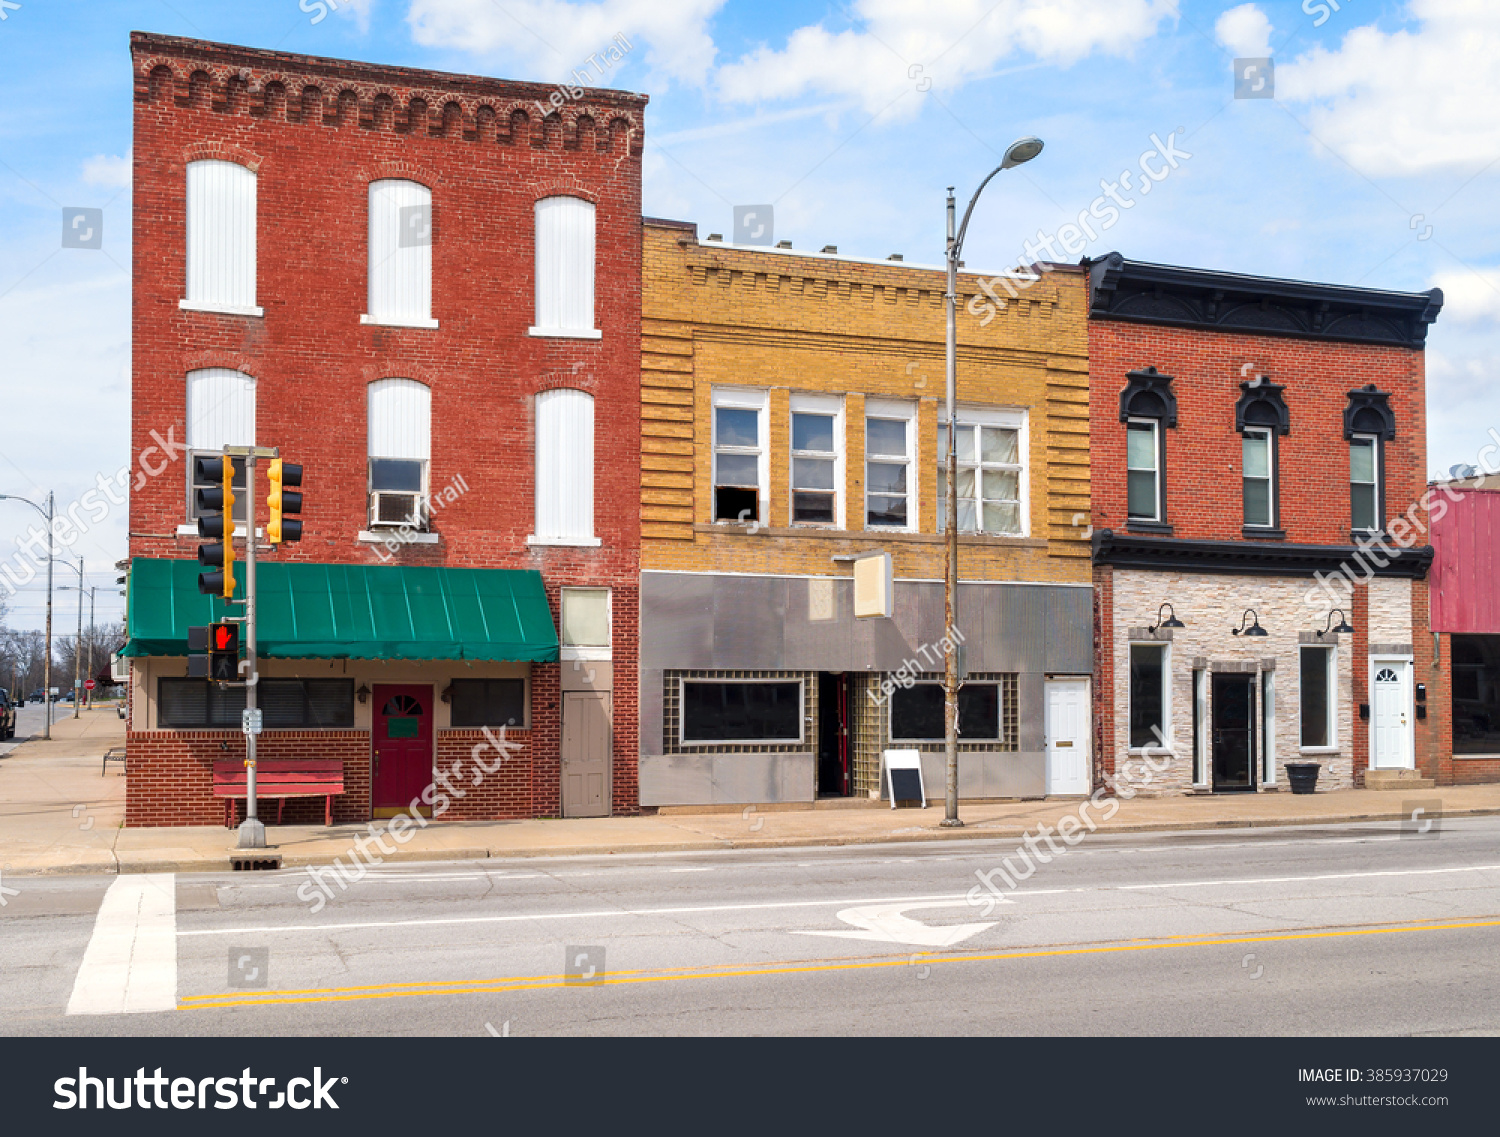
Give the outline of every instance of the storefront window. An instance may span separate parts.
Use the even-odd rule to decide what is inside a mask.
[[[1453,750],[1455,755],[1500,753],[1500,635],[1453,635],[1452,640],[1453,711]]]
[[[1164,746],[1166,737],[1165,684],[1166,644],[1130,644],[1130,728],[1129,747],[1134,748]]]
[[[682,743],[798,742],[802,740],[803,696],[801,681],[764,682],[758,681],[709,681],[685,680],[682,684]]]
[[[910,688],[897,688],[891,694],[890,737],[893,742],[902,741],[928,742],[945,740],[944,689],[940,683],[925,682],[915,684]],[[959,739],[965,742],[998,740],[1001,736],[999,684],[967,682],[959,688]]]
[[[456,727],[510,726],[521,727],[525,725],[525,680],[518,678],[495,679],[459,679],[452,682],[451,724]]]

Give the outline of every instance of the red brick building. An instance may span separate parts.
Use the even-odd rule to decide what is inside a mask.
[[[553,87],[293,55],[133,32],[134,106],[133,453],[155,470],[131,495],[129,825],[212,824],[224,816],[211,791],[212,764],[244,753],[238,718],[245,694],[187,677],[186,628],[232,610],[197,594],[192,455],[231,446],[273,447],[305,468],[304,537],[262,560],[262,757],[341,756],[346,779],[334,818],[353,822],[412,808],[457,819],[632,813],[638,808],[636,675],[639,535],[640,160],[646,97],[593,88],[557,107]],[[286,820],[322,819],[322,801],[292,801]],[[508,744],[499,756],[485,734],[504,725]],[[264,478],[253,491],[264,517]]]
[[[1133,262],[1113,253],[1091,263],[1091,434],[1096,603],[1096,778],[1149,794],[1286,788],[1288,762],[1318,762],[1322,789],[1408,780],[1432,769],[1439,736],[1425,712],[1438,675],[1428,620],[1424,341],[1442,305],[1441,292],[1410,294],[1269,279]]]

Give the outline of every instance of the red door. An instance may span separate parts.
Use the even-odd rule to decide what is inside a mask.
[[[409,810],[413,800],[418,799],[433,781],[432,687],[423,685],[374,685],[372,696],[374,705],[373,722],[372,813],[377,817],[387,817]],[[422,806],[419,811],[427,813],[429,808]]]

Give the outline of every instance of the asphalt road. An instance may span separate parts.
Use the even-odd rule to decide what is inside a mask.
[[[305,873],[0,878],[0,1031],[8,1034],[323,1035],[878,1034],[1073,1035],[1260,1034],[1500,1034],[1500,819],[1448,819],[1423,836],[1388,825],[1089,837],[1055,855],[1021,883],[987,911],[964,897],[1004,856],[1025,873],[1012,841],[406,865],[390,862],[313,908],[318,893]]]
[[[28,702],[25,706],[17,708],[16,735],[14,739],[0,743],[0,756],[6,754],[33,736],[41,737],[44,729],[46,708],[44,704]],[[65,713],[71,715],[71,706],[60,704],[54,704],[53,718],[56,723]]]

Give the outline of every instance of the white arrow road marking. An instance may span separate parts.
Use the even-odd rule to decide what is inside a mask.
[[[134,874],[117,877],[105,894],[66,1010],[67,1015],[98,1015],[175,1010],[177,993],[175,874]]]
[[[906,917],[903,913],[908,910],[957,907],[951,900],[921,903],[906,902],[845,909],[838,912],[836,917],[862,930],[812,931],[798,931],[793,934],[815,935],[835,938],[856,939],[929,947],[949,947],[994,926],[995,922],[932,927]]]

